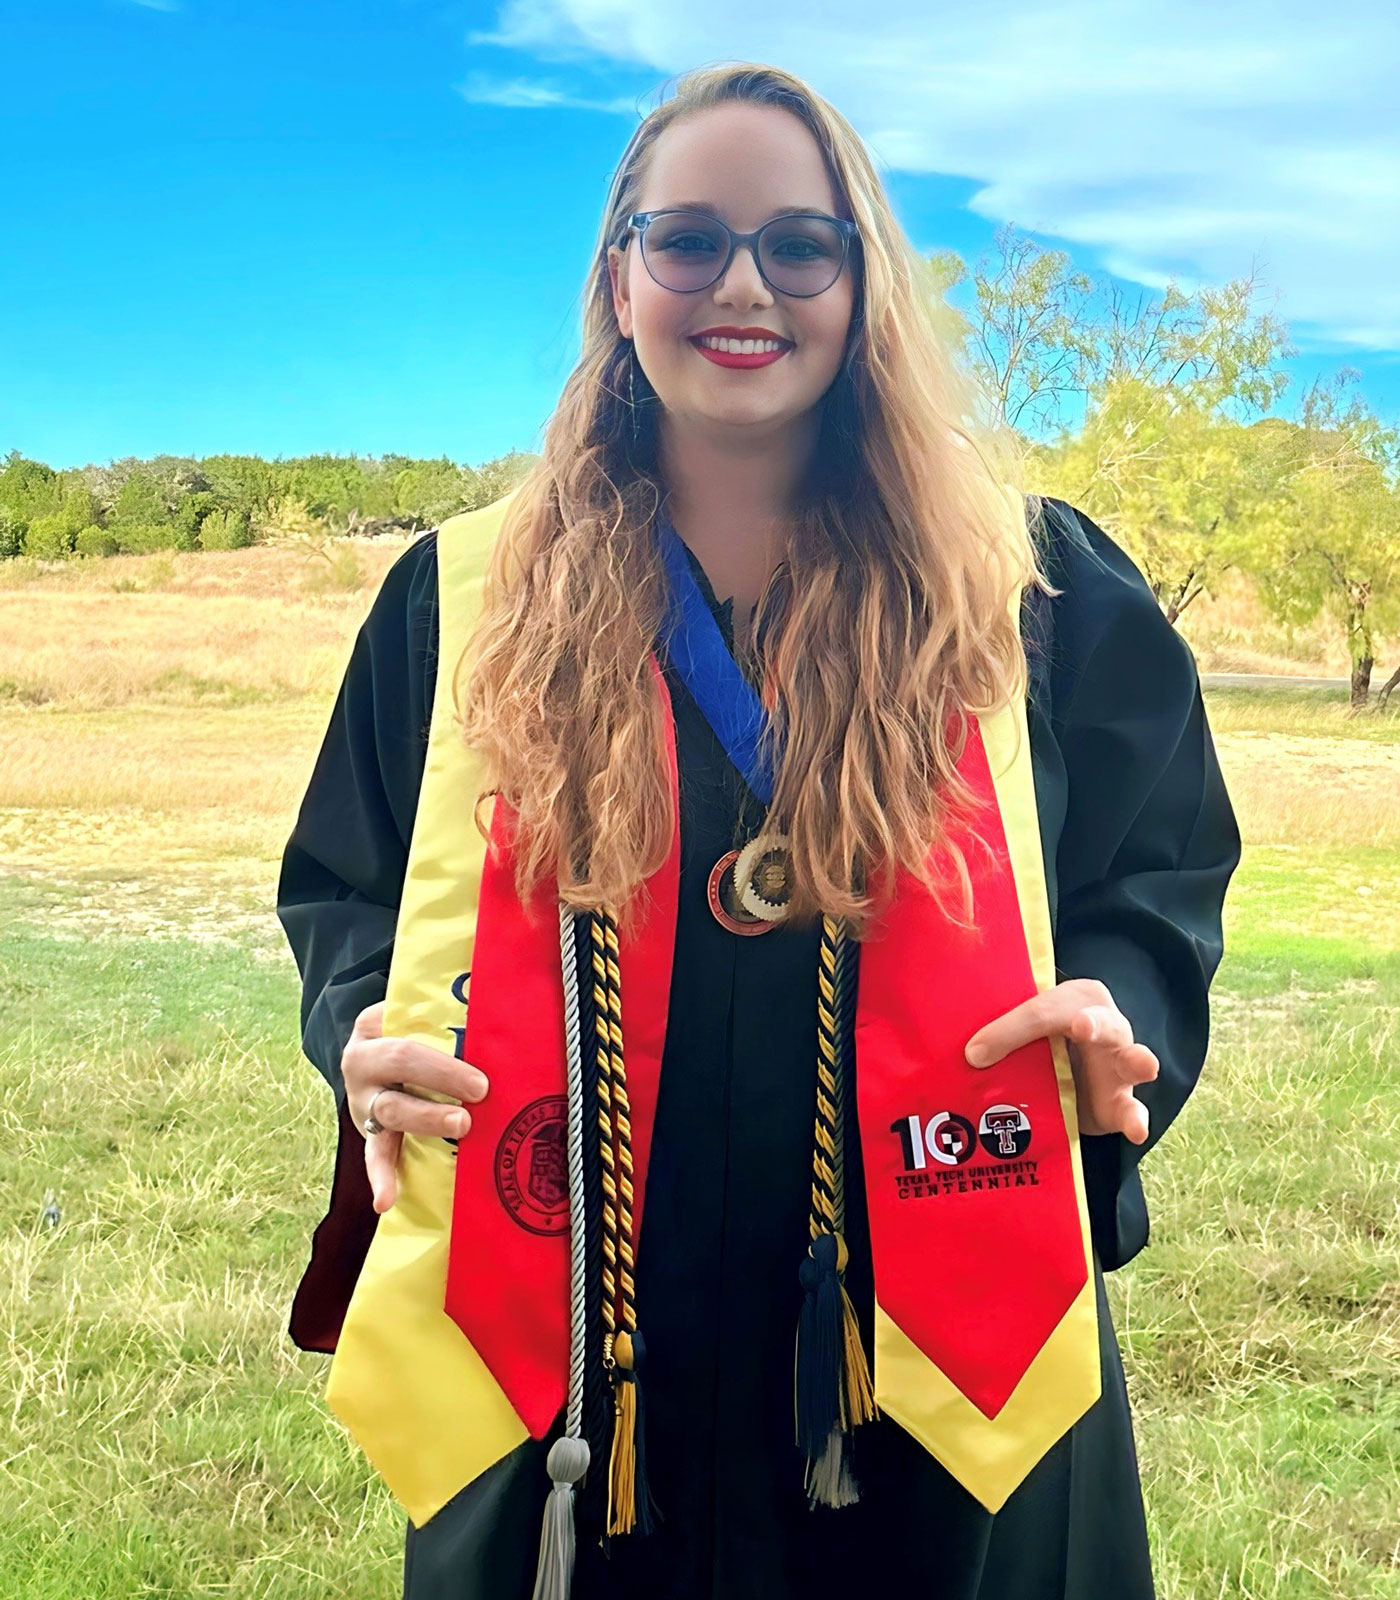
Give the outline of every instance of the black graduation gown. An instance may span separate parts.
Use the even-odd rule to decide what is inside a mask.
[[[1099,1302],[1103,1395],[992,1516],[895,1423],[882,1417],[857,1429],[852,1452],[862,1500],[841,1510],[808,1510],[793,1433],[792,1365],[810,1192],[814,1109],[817,928],[781,928],[755,939],[726,933],[706,907],[705,882],[713,862],[762,815],[686,690],[666,667],[677,728],[682,854],[673,985],[636,1271],[650,1485],[663,1518],[651,1534],[598,1541],[603,1463],[580,1494],[575,1596],[727,1600],[914,1586],[931,1600],[1149,1600],[1154,1593],[1129,1407],[1101,1276],[1143,1248],[1148,1228],[1137,1164],[1144,1151],[1117,1134],[1083,1140]],[[1158,1080],[1137,1090],[1151,1112],[1150,1148],[1169,1125],[1199,1076],[1208,1040],[1207,992],[1222,953],[1221,906],[1241,845],[1211,740],[1193,660],[1124,551],[1083,514],[1049,501],[1047,566],[1062,595],[1030,598],[1024,622],[1033,674],[1028,706],[1034,776],[1054,928],[1057,977],[1098,976],[1162,1064]],[[437,657],[436,536],[426,534],[392,566],[358,637],[283,864],[277,908],[303,977],[303,1047],[331,1084],[339,1107],[338,1216],[317,1232],[322,1262],[300,1285],[291,1334],[304,1348],[333,1348],[336,1315],[316,1316],[330,1271],[351,1283],[373,1230],[360,1136],[347,1119],[338,1058],[359,1010],[383,996],[423,759]],[[548,1478],[544,1458],[563,1417],[544,1441],[528,1440],[463,1490],[422,1529],[406,1529],[405,1600],[529,1600]],[[858,1141],[847,1140],[847,1282],[869,1350],[873,1299]],[[695,566],[727,636],[729,620]]]

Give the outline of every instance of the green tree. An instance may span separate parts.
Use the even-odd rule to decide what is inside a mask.
[[[1253,553],[1252,571],[1266,606],[1284,621],[1307,621],[1323,610],[1334,618],[1345,634],[1350,662],[1350,702],[1355,709],[1367,706],[1379,637],[1400,627],[1400,431],[1383,425],[1359,395],[1346,393],[1360,375],[1345,367],[1331,381],[1315,380],[1304,399],[1299,424],[1271,431],[1270,442],[1286,501],[1285,514],[1271,521]]]
[[[151,526],[173,523],[173,507],[168,504],[164,486],[155,472],[143,465],[129,474],[119,488],[112,509],[112,521],[119,526]]]
[[[394,486],[395,513],[401,521],[410,520],[415,530],[419,526],[435,526],[450,516],[481,503],[479,475],[469,467],[456,465],[445,456],[434,461],[413,462],[402,465],[396,474]]]
[[[17,451],[10,451],[0,475],[0,507],[7,515],[11,529],[23,540],[31,523],[35,518],[53,514],[59,511],[62,501],[62,490],[59,475],[45,464],[25,458]]]
[[[474,509],[494,502],[519,485],[539,458],[533,453],[512,450],[505,455],[489,460],[476,469],[475,503],[460,509]]]
[[[1009,224],[997,230],[992,244],[971,272],[956,251],[937,252],[927,261],[935,303],[965,282],[971,283],[974,305],[966,315],[955,307],[949,338],[964,365],[973,371],[1003,420],[1022,435],[1039,435],[1052,425],[1059,425],[1065,403],[1083,393],[1086,367],[1094,355],[1093,331],[1088,309],[1093,284],[1087,274],[1072,269],[1066,251],[1046,250]]]
[[[270,513],[278,491],[277,466],[258,457],[224,455],[203,458],[199,464],[209,490],[215,495],[218,505],[227,510],[244,512],[254,528],[258,527]]]
[[[1155,301],[1111,287],[1095,300],[1068,298],[1062,274],[1026,269],[1015,274],[988,304],[1001,310],[991,347],[998,349],[1034,308],[1023,303],[1048,286],[1055,295],[1054,314],[1044,324],[1072,343],[1072,364],[1086,401],[1082,426],[1034,446],[1030,460],[1034,486],[1077,502],[1118,539],[1140,565],[1173,624],[1192,602],[1242,559],[1258,522],[1278,494],[1253,453],[1244,449],[1247,417],[1277,401],[1289,381],[1277,362],[1292,351],[1283,325],[1269,313],[1253,310],[1254,282],[1250,278],[1187,295],[1173,284]],[[1065,332],[1072,307],[1087,320]],[[1064,390],[1069,358],[1056,371]],[[1031,345],[1035,372],[1046,365]]]
[[[1281,491],[1276,476],[1249,442],[1249,428],[1209,408],[1139,379],[1124,377],[1105,385],[1082,430],[1044,454],[1041,470],[1055,484],[1055,491],[1081,506],[1123,543],[1142,570],[1168,619],[1173,625],[1200,595],[1209,592],[1227,570],[1245,563],[1261,518],[1277,507]]]

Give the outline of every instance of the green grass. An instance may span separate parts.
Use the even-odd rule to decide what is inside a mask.
[[[1400,745],[1400,693],[1393,693],[1383,710],[1377,705],[1374,693],[1367,709],[1352,713],[1345,690],[1231,687],[1204,690],[1213,732],[1220,733],[1242,731],[1310,736],[1327,735]]]
[[[320,1402],[326,1359],[297,1352],[284,1333],[290,1298],[328,1194],[335,1118],[329,1092],[299,1051],[295,969],[254,949],[157,939],[49,937],[41,919],[49,895],[10,877],[0,889],[0,1201],[5,1223],[0,1335],[6,1402],[0,1416],[0,1596],[39,1600],[157,1597],[378,1597],[399,1593],[403,1517]],[[48,1194],[61,1208],[56,1228],[41,1221]]]
[[[1393,852],[1324,852],[1321,860],[1262,850],[1247,854],[1231,892],[1226,956],[1213,989],[1212,1042],[1206,1073],[1180,1118],[1143,1167],[1153,1226],[1151,1247],[1108,1283],[1129,1381],[1159,1582],[1164,1600],[1238,1596],[1256,1600],[1363,1600],[1400,1594],[1400,1150],[1400,1107],[1392,1068],[1400,1035],[1400,953],[1391,922],[1332,907],[1335,934],[1299,932],[1294,925],[1328,928],[1325,888],[1341,874],[1383,883],[1392,902],[1400,875]]]
[[[285,1332],[290,1300],[328,1194],[334,1131],[331,1095],[298,1050],[296,973],[276,927],[202,941],[173,920],[167,937],[132,937],[105,921],[84,934],[73,912],[105,882],[92,872],[79,885],[0,875],[0,1208],[4,1225],[0,1322],[0,1597],[30,1600],[331,1600],[391,1600],[400,1593],[404,1515],[322,1402],[327,1360],[296,1351]],[[1400,1035],[1400,851],[1276,846],[1248,849],[1227,901],[1227,954],[1214,988],[1211,1054],[1200,1086],[1143,1171],[1153,1223],[1151,1246],[1108,1283],[1130,1387],[1161,1600],[1375,1600],[1400,1596],[1400,1111],[1393,1075]],[[1306,737],[1391,738],[1387,725],[1228,690],[1210,695],[1214,726]],[[57,1227],[41,1219],[47,1195],[61,1208]]]

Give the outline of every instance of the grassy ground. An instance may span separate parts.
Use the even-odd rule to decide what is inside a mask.
[[[297,1049],[297,978],[272,912],[279,856],[367,589],[328,582],[309,556],[230,551],[223,574],[134,558],[89,597],[85,626],[130,644],[93,675],[50,641],[70,577],[15,582],[0,635],[0,839],[0,1375],[0,1596],[33,1599],[388,1600],[399,1593],[403,1518],[321,1401],[326,1360],[296,1351],[284,1335],[289,1300],[326,1199],[334,1133],[329,1092]],[[1154,1243],[1109,1285],[1129,1377],[1162,1600],[1365,1600],[1400,1595],[1400,1214],[1400,1108],[1390,1076],[1400,1030],[1400,715],[1354,719],[1326,696],[1222,691],[1207,702],[1248,847],[1227,907],[1227,954],[1216,984],[1211,1056],[1199,1091],[1145,1169]],[[395,551],[369,548],[358,581],[371,584]],[[126,607],[157,607],[136,627]]]

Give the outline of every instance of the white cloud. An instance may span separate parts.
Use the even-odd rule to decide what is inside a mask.
[[[1362,350],[1400,350],[1400,113],[1400,10],[1379,0],[1344,0],[1323,9],[1294,0],[1262,10],[1225,0],[1182,0],[1167,9],[1146,0],[1067,0],[1052,9],[1022,0],[992,0],[979,7],[896,0],[868,9],[844,0],[712,0],[705,8],[667,7],[654,0],[506,0],[493,30],[472,35],[472,44],[502,47],[559,66],[627,65],[666,78],[701,63],[732,59],[774,62],[802,76],[847,116],[885,169],[963,176],[979,185],[968,204],[979,215],[1081,245],[1109,270],[1150,285],[1225,281],[1256,269],[1302,349],[1336,343]],[[501,104],[582,106],[637,116],[637,100],[595,99],[550,83],[529,99],[529,76],[505,84]],[[482,74],[475,99],[496,82]]]
[[[635,99],[620,97],[597,99],[584,96],[559,85],[529,78],[498,79],[480,72],[472,72],[463,84],[457,86],[459,93],[469,102],[524,109],[561,108],[594,110],[612,113],[620,112],[638,116],[640,109]]]

